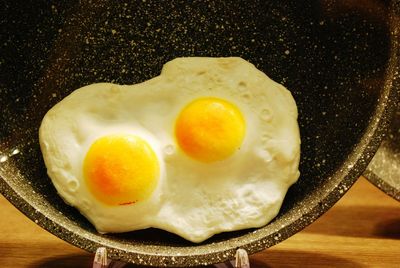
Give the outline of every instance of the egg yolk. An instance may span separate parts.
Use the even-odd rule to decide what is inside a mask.
[[[148,198],[152,193],[156,187],[159,176],[159,165],[157,157],[155,153],[147,142],[138,136],[132,135],[111,135],[102,137],[97,140],[91,145],[85,158],[83,168],[85,180],[90,190],[97,199],[108,205],[123,205],[135,203]]]
[[[180,148],[190,157],[199,161],[207,163],[224,160],[240,148],[245,134],[245,122],[241,113],[237,107],[231,103],[222,99],[212,97],[208,97],[195,100],[187,105],[180,113],[177,119],[175,127],[175,135]]]

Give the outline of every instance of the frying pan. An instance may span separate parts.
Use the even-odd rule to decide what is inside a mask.
[[[379,146],[397,102],[399,83],[399,1],[356,0],[342,1],[256,1],[149,1],[1,1],[0,81],[0,177],[1,193],[12,203],[35,222],[57,236],[78,247],[93,252],[100,246],[106,246],[110,258],[152,266],[191,266],[221,262],[234,257],[235,250],[239,247],[253,253],[274,245],[304,228],[327,210],[342,196],[365,169]],[[47,177],[38,142],[38,127],[47,110],[75,89],[96,82],[110,82],[122,84],[140,83],[159,74],[163,63],[180,56],[239,56],[249,61],[273,79],[285,85],[292,93],[298,105],[302,148],[300,167],[301,177],[289,190],[279,214],[271,223],[261,228],[219,234],[200,244],[193,244],[169,233],[153,229],[114,235],[100,235],[78,211],[64,204]]]

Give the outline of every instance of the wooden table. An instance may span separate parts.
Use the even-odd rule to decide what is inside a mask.
[[[251,268],[270,267],[400,267],[400,203],[380,191],[363,178],[360,178],[344,197],[330,210],[310,226],[283,242],[271,248],[251,256]],[[28,267],[33,268],[44,267],[48,268],[77,267],[91,267],[92,255],[63,241],[43,230],[24,216],[5,199],[0,196],[0,231],[0,250],[1,262],[0,267]]]

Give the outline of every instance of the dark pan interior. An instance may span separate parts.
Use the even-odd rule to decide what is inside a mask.
[[[397,18],[399,7],[398,2],[369,0],[357,1],[164,1],[92,1],[2,1],[0,21],[0,161],[1,191],[7,198],[30,218],[51,232],[75,245],[93,252],[100,245],[107,245],[111,257],[150,265],[180,265],[185,266],[223,261],[233,256],[235,248],[244,247],[251,253],[273,245],[285,239],[310,223],[341,197],[365,168],[377,147],[396,97],[395,87],[398,83],[398,69]],[[82,86],[97,82],[112,82],[122,84],[138,83],[158,75],[164,63],[180,56],[239,56],[251,62],[274,80],[283,84],[291,91],[298,105],[300,130],[302,139],[301,178],[289,191],[279,215],[272,223],[263,228],[229,233],[218,235],[199,245],[194,245],[165,232],[154,229],[117,235],[99,235],[88,222],[76,210],[65,205],[58,196],[46,174],[38,144],[38,127],[47,110],[74,90]]]

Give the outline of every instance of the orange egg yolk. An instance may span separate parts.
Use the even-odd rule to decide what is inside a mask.
[[[111,135],[102,137],[95,141],[89,149],[85,158],[83,168],[85,180],[90,190],[97,199],[108,205],[125,205],[130,204],[144,200],[150,196],[156,187],[159,177],[159,165],[157,157],[155,153],[147,142],[141,138],[133,135]]]
[[[243,141],[245,133],[245,121],[239,109],[233,104],[222,99],[212,97],[208,97],[195,100],[187,105],[180,113],[177,119],[175,127],[175,135],[180,148],[190,157],[199,161],[207,163],[224,160],[235,153],[240,147]]]

